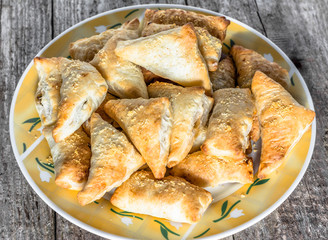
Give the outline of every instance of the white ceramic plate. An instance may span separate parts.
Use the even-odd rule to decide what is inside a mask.
[[[54,183],[54,172],[52,164],[45,164],[43,160],[49,156],[49,148],[41,133],[41,125],[35,108],[34,95],[37,84],[37,74],[32,60],[20,80],[13,97],[10,114],[10,133],[13,150],[19,166],[25,177],[34,190],[51,208],[71,222],[93,233],[107,238],[116,239],[136,238],[141,239],[216,239],[228,236],[244,229],[259,221],[274,210],[290,195],[302,178],[307,168],[311,158],[314,146],[316,129],[316,123],[314,122],[311,129],[306,133],[290,154],[286,165],[268,179],[260,180],[256,179],[254,183],[243,186],[236,184],[229,184],[212,190],[217,201],[210,206],[199,223],[193,225],[176,223],[144,215],[125,212],[113,206],[107,200],[102,199],[84,207],[79,206],[76,200],[76,192],[58,188]],[[143,5],[127,7],[108,11],[85,20],[66,30],[43,48],[37,55],[45,57],[68,56],[68,47],[69,43],[83,37],[87,37],[112,27],[116,27],[128,20],[137,17],[142,18],[143,13],[146,8],[160,9],[171,8],[179,8],[211,15],[220,15],[215,12],[190,6],[157,4],[155,5]],[[314,109],[313,102],[305,82],[292,62],[275,44],[252,28],[234,19],[227,17],[231,22],[224,45],[225,52],[235,43],[255,50],[264,55],[267,59],[275,61],[288,70],[291,78],[291,93],[299,102],[310,109]],[[260,153],[254,153],[256,159]]]

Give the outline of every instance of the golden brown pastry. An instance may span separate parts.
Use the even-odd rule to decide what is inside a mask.
[[[257,142],[259,140],[260,136],[260,126],[258,116],[257,114],[254,114],[253,119],[252,128],[249,135],[251,139],[255,142]]]
[[[222,42],[225,38],[226,34],[226,30],[231,21],[222,16],[208,16],[189,11],[179,9],[175,9],[157,10],[147,9],[145,12],[144,22],[145,26],[151,22],[159,24],[175,24],[179,26],[184,25],[188,23],[193,23],[193,25],[197,27],[201,27],[205,29],[213,36],[220,39]]]
[[[58,110],[58,119],[53,130],[53,136],[56,142],[59,142],[63,140],[74,132],[91,116],[92,112],[96,110],[104,99],[107,91],[107,84],[100,74],[93,66],[88,63],[77,60],[69,60],[65,58],[61,58],[59,66],[62,78],[62,84],[60,90],[60,94],[61,98]]]
[[[204,89],[200,87],[191,87],[185,88],[168,83],[160,82],[156,82],[149,85],[148,88],[149,96],[153,98],[160,97],[165,97],[169,98],[172,108],[172,132],[170,142],[170,152],[167,165],[170,168],[177,164],[185,158],[192,147],[195,133],[195,124],[200,121],[204,111],[203,106],[203,97],[206,97]]]
[[[203,110],[204,108],[203,114],[200,120],[199,125],[200,128],[205,127],[207,127],[206,126],[208,122],[210,111],[211,111],[214,104],[214,99],[211,97],[210,97],[203,95]]]
[[[196,37],[197,35],[199,49],[207,65],[209,71],[216,71],[216,70],[218,66],[218,62],[221,56],[222,46],[221,42],[218,38],[214,37],[211,35],[209,33],[206,29],[199,27],[195,27]],[[150,23],[145,26],[142,33],[142,36],[147,36],[155,34],[164,31],[175,28],[178,26],[174,24],[168,24],[166,25],[162,24]]]
[[[143,171],[138,171],[132,175],[129,179],[116,189],[111,199],[111,203],[115,206],[123,210],[138,213],[145,214],[161,218],[165,218],[169,220],[177,222],[194,223],[200,220],[201,217],[209,205],[212,201],[212,197],[210,193],[199,187],[191,184],[182,178],[170,176],[160,179],[155,179],[151,172]]]
[[[159,24],[151,22],[148,22],[144,27],[142,30],[141,36],[144,37],[152,35],[160,32],[165,31],[178,27],[178,25],[174,24]]]
[[[280,84],[287,89],[289,86],[289,76],[287,70],[280,67],[277,63],[268,61],[268,60],[254,50],[247,49],[239,45],[235,45],[231,48],[230,53],[233,58],[237,68],[238,76],[237,81],[239,86],[243,88],[250,88],[251,86],[252,79],[256,71],[260,71],[266,74]]]
[[[204,58],[210,72],[215,71],[217,70],[218,66],[219,59],[221,58],[222,49],[222,45],[220,40],[217,38],[210,35],[208,31],[205,29],[199,27],[195,27],[196,34],[198,41],[199,48]]]
[[[56,143],[52,135],[53,128],[57,118],[58,108],[60,100],[60,89],[62,82],[62,78],[60,68],[60,63],[64,58],[35,58],[34,60],[40,78],[36,95],[36,103],[38,111],[44,127],[43,134],[48,142],[54,163],[55,173],[55,182],[58,186],[72,190],[81,190],[87,180],[90,163],[91,151],[89,147],[90,140],[88,136],[83,132],[82,128],[77,129],[76,131],[64,140]]]
[[[252,83],[252,91],[254,95],[260,123],[261,127],[262,149],[260,164],[258,175],[259,179],[266,178],[282,164],[285,160],[287,155],[300,139],[304,133],[310,126],[315,116],[314,112],[302,106],[279,84],[260,71],[257,71],[254,76]]]
[[[129,99],[109,100],[105,106],[105,112],[119,124],[133,143],[147,163],[156,178],[160,178],[164,177],[166,170],[167,160],[169,152],[172,121],[171,106],[168,98],[159,98],[145,99],[139,98],[137,99]]]
[[[141,68],[145,83],[148,84],[152,81],[157,78],[161,78],[148,70],[142,67]]]
[[[102,49],[108,40],[123,29],[133,30],[138,28],[139,27],[139,23],[138,19],[134,19],[131,21],[129,21],[123,24],[120,28],[116,29],[110,29],[97,35],[94,35],[90,37],[77,40],[77,41],[70,43],[69,50],[70,56],[74,59],[88,62],[92,60],[97,53]]]
[[[200,150],[201,145],[203,144],[206,138],[207,129],[206,125],[205,127],[199,127],[196,132],[195,134],[193,143],[192,148],[191,148],[189,153],[192,153]]]
[[[214,99],[210,97],[204,95],[203,98],[203,109],[204,109],[202,117],[201,116],[200,121],[195,128],[195,133],[193,145],[190,151],[190,153],[200,150],[201,145],[203,144],[206,138],[207,126],[209,115],[214,103]]]
[[[140,168],[145,163],[141,156],[129,141],[125,134],[117,130],[110,124],[102,119],[99,114],[94,113],[91,118],[90,122],[92,157],[88,180],[82,191],[78,193],[78,202],[83,206],[101,198],[104,194],[114,188],[119,186],[130,177],[130,175]]]
[[[123,40],[134,39],[139,37],[139,31],[137,26],[135,29],[122,29],[116,32],[112,38],[108,40],[104,47],[96,54],[94,58],[90,63],[95,66],[105,79],[108,85],[108,91],[112,94],[118,97],[123,98],[136,98],[140,97],[144,98],[148,98],[147,88],[140,67],[131,62],[125,60],[117,56],[114,51],[118,42]]]
[[[62,82],[61,74],[59,68],[59,63],[61,58],[43,58],[37,57],[33,60],[38,73],[39,79],[37,90],[35,95],[36,107],[41,120],[43,126],[47,126],[55,123],[57,119],[58,110],[58,106],[60,99],[60,89]]]
[[[101,104],[96,110],[95,113],[98,113],[102,119],[111,124],[115,121],[109,117],[105,112],[104,107],[107,102],[107,101],[112,100],[118,99],[116,97],[107,92],[105,98]],[[91,117],[86,121],[82,124],[84,130],[90,137],[90,123]]]
[[[185,159],[173,168],[170,172],[172,175],[184,178],[191,183],[201,187],[214,187],[220,184],[232,182],[236,182],[244,184],[251,183],[253,182],[253,164],[251,159],[238,163],[231,161],[226,161],[213,156],[209,156],[200,151],[188,155]]]
[[[245,152],[249,145],[249,134],[252,128],[253,117],[256,113],[255,106],[249,89],[232,88],[218,89],[213,95],[215,100],[214,109],[209,121],[209,124],[205,141],[201,147],[202,151],[207,155],[215,156],[226,160],[241,161],[246,158]]]
[[[72,190],[81,190],[86,182],[88,178],[89,169],[90,165],[91,151],[89,146],[90,142],[90,139],[82,129],[81,127],[73,133],[62,141],[56,143],[52,136],[52,130],[53,126],[46,126],[43,130],[43,134],[48,142],[54,164],[55,174],[55,184],[61,187]]]
[[[161,77],[172,81],[184,86],[203,86],[209,95],[211,92],[211,85],[206,64],[199,50],[197,36],[191,24],[187,24],[187,25],[166,31],[161,32],[157,34],[133,40],[122,41],[118,42],[115,52],[119,57],[143,67],[155,74]]]
[[[210,72],[209,73],[210,79],[212,83],[213,92],[214,91],[224,88],[234,88],[235,86],[235,77],[236,79],[235,67],[232,59],[228,56],[224,56],[220,61],[218,64],[218,67],[216,71]]]

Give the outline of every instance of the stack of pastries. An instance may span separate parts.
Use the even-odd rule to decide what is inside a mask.
[[[298,104],[288,92],[289,77],[287,71],[274,62],[270,62],[254,51],[237,45],[233,46],[228,54],[222,54],[222,42],[225,38],[227,28],[230,23],[225,17],[203,15],[178,9],[158,10],[147,9],[142,25],[137,18],[127,22],[117,29],[110,29],[100,34],[71,43],[69,47],[71,59],[60,57],[34,59],[39,78],[36,96],[36,107],[43,125],[43,133],[49,144],[55,168],[55,183],[61,187],[78,191],[77,200],[83,206],[103,197],[106,192],[116,188],[110,202],[123,210],[160,217],[179,222],[196,223],[212,201],[212,195],[203,188],[229,182],[253,183],[253,161],[248,155],[251,150],[251,140],[255,142],[262,138],[262,150],[258,178],[266,178],[284,162],[288,153],[298,141],[311,124],[315,116],[314,112]]]

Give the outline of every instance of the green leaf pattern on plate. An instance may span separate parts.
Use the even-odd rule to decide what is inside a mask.
[[[128,217],[136,218],[140,220],[143,220],[143,218],[136,216],[132,214],[130,214],[130,212],[123,211],[119,212],[115,211],[112,207],[110,210],[116,214],[119,215],[123,216]]]
[[[295,85],[293,78],[293,75],[290,79],[292,86],[296,86]]]
[[[49,164],[43,163],[37,158],[35,158],[35,159],[39,166],[40,166],[45,169],[54,174],[54,170],[51,169],[55,168],[53,166],[53,164]]]
[[[168,233],[175,234],[173,235],[180,236],[179,234],[174,232],[167,227],[166,226],[166,225],[161,222],[157,220],[155,220],[153,221],[159,224],[160,224],[160,229],[163,236],[166,240],[169,240],[168,235]]]
[[[198,235],[193,237],[194,239],[197,238],[201,237],[202,236],[207,233],[210,229],[211,228],[206,229],[205,231]]]
[[[221,216],[223,216],[225,212],[227,207],[228,201],[225,201],[222,206],[221,209]]]
[[[168,238],[168,232],[161,224],[160,229],[162,234],[166,240],[170,240]]]
[[[264,184],[270,180],[270,178],[268,179],[264,179],[260,180],[258,177],[249,187],[247,191],[246,190],[246,195],[248,195],[250,191],[252,188],[252,187]]]
[[[30,128],[29,131],[30,132],[34,129],[36,125],[40,123],[41,121],[39,117],[35,117],[37,118],[31,118],[23,122],[23,124],[29,123],[33,123]]]
[[[117,23],[109,27],[109,29],[112,29],[122,25],[121,23]]]
[[[218,222],[222,220],[227,217],[233,208],[240,202],[242,201],[240,200],[239,200],[233,204],[228,210],[228,211],[224,213],[222,212],[223,208],[223,205],[221,208],[221,215],[222,217],[218,219],[212,221],[214,222]],[[225,205],[225,204],[228,205],[228,200],[227,200],[222,204]],[[225,212],[225,209],[224,210]]]
[[[229,51],[234,44],[235,46],[235,43],[231,38],[230,41],[230,47],[228,44],[224,43],[223,44]]]
[[[140,10],[138,9],[136,9],[131,11],[123,18],[126,18],[133,14],[134,13]]]

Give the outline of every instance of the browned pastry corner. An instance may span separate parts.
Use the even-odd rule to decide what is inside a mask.
[[[151,215],[156,217],[163,218],[176,222],[195,223],[200,220],[201,217],[209,205],[212,201],[212,197],[210,193],[202,188],[194,185],[179,177],[169,176],[162,179],[155,179],[151,172],[143,171],[138,171],[132,175],[129,179],[116,189],[111,199],[111,203],[115,206],[125,211]]]
[[[180,26],[184,25],[188,23],[193,23],[194,26],[199,27],[205,28],[211,35],[217,37],[222,41],[225,39],[226,33],[227,28],[230,23],[231,22],[222,16],[209,16],[179,9],[156,10],[148,9],[145,12],[144,23],[146,26],[149,22],[161,24],[175,24]]]
[[[129,30],[137,30],[139,26],[139,20],[136,18],[132,20],[125,22],[120,28],[116,29],[109,29],[97,35],[94,35],[90,37],[77,40],[77,41],[70,43],[69,50],[70,55],[72,59],[84,61],[88,62],[92,60],[97,53],[103,48],[107,41],[111,38],[116,34],[124,29]]]
[[[165,174],[169,151],[172,122],[171,104],[168,98],[157,98],[145,99],[139,98],[137,99],[121,99],[108,101],[105,105],[105,112],[119,124],[141,154],[147,163],[156,178],[162,178]]]
[[[251,88],[252,79],[256,71],[261,71],[280,84],[286,89],[288,90],[289,84],[289,78],[287,70],[280,67],[277,63],[268,61],[268,60],[254,50],[248,49],[238,45],[235,45],[231,48],[230,52],[235,62],[237,68],[238,76],[237,81],[239,86],[243,88]]]
[[[315,113],[311,110],[307,109],[301,105],[279,84],[260,71],[257,71],[252,81],[252,92],[254,93],[261,129],[262,147],[260,165],[258,175],[259,179],[266,178],[284,162],[288,154],[309,127],[315,117]]]
[[[141,36],[144,37],[148,36],[164,31],[172,29],[178,27],[178,25],[174,24],[161,24],[150,22],[148,22],[144,27],[142,30]]]

